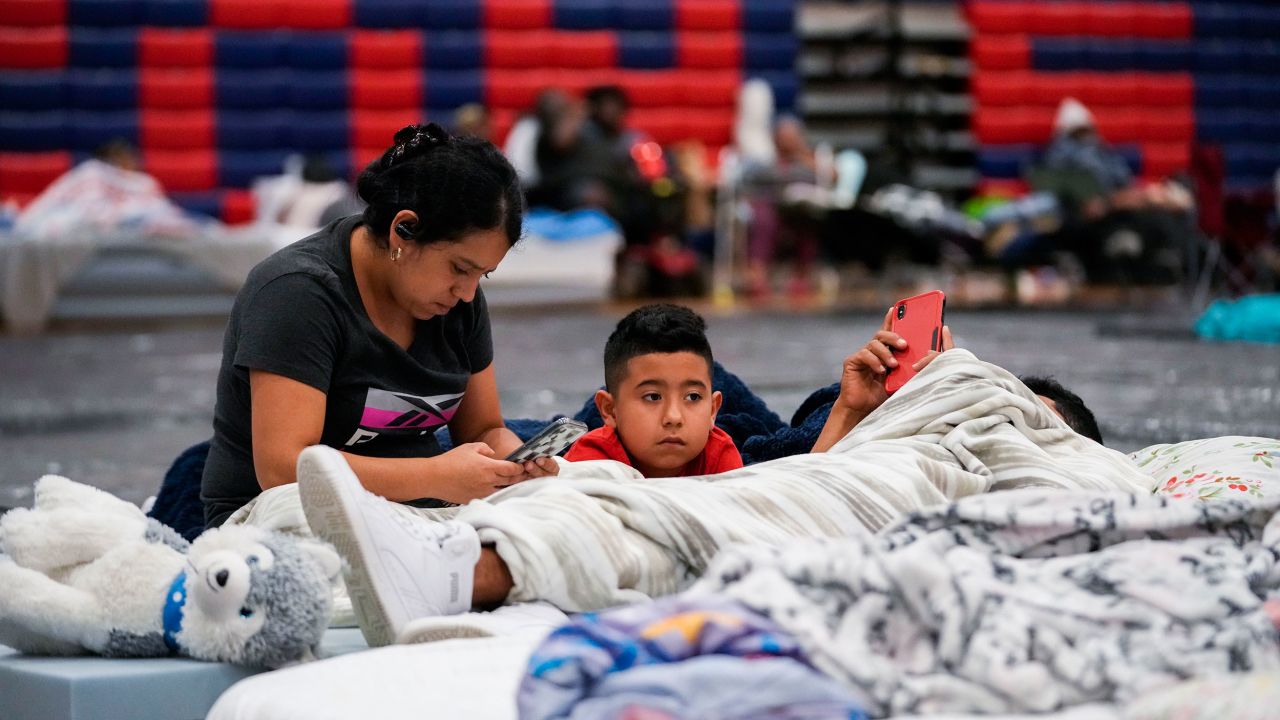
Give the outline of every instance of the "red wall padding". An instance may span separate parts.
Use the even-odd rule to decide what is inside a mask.
[[[215,144],[215,128],[213,111],[206,109],[184,110],[161,109],[140,111],[140,144],[143,150],[207,149]]]
[[[138,48],[138,62],[141,67],[207,67],[212,64],[214,57],[213,32],[206,28],[198,28],[188,29],[145,27],[139,31]]]
[[[552,23],[552,6],[550,0],[485,0],[483,7],[483,23],[486,28],[495,29],[538,29],[549,28]]]
[[[213,189],[217,184],[217,155],[211,150],[153,150],[143,152],[143,169],[157,179],[167,192],[205,191]]]
[[[421,67],[423,60],[423,41],[422,32],[415,30],[385,31],[381,30],[356,30],[351,33],[349,41],[349,64],[351,68],[360,69],[380,68],[385,69],[405,69]]]
[[[38,153],[0,153],[0,197],[11,195],[29,195],[38,193],[71,167],[72,161],[70,152],[59,151]]]
[[[214,80],[212,71],[207,67],[184,69],[156,69],[144,68],[139,71],[139,106],[144,111],[148,109],[211,109],[214,104]]]
[[[49,69],[66,67],[68,59],[68,34],[66,28],[61,26],[24,28],[0,27],[0,68],[27,69]]]
[[[0,0],[0,23],[10,26],[46,26],[65,25],[67,18],[67,0]]]
[[[364,109],[381,109],[418,111],[423,105],[423,72],[419,69],[383,70],[368,70],[360,69],[349,72],[349,104],[351,108]]]
[[[677,30],[738,30],[741,26],[741,9],[737,0],[674,0],[675,22]]]

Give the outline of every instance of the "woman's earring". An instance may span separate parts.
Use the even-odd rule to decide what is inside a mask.
[[[399,260],[402,254],[402,247],[396,246],[392,252],[390,258],[393,263]]]

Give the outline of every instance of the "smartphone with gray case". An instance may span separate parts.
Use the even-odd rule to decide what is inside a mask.
[[[541,457],[558,455],[571,445],[588,430],[586,425],[570,418],[560,418],[545,427],[505,458],[507,461],[521,463]]]

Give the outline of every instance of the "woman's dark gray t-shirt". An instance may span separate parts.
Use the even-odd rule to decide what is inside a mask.
[[[261,492],[253,465],[249,369],[271,372],[313,386],[326,394],[325,418],[320,443],[356,454],[377,457],[428,457],[442,452],[434,433],[454,416],[472,374],[488,368],[493,356],[491,333],[485,298],[478,288],[472,303],[459,303],[447,314],[416,323],[414,341],[406,351],[371,324],[360,298],[351,267],[350,236],[360,223],[360,215],[335,221],[320,231],[281,250],[254,268],[237,296],[224,339],[222,366],[218,377],[213,439],[202,480],[201,492],[207,526],[216,526]]]

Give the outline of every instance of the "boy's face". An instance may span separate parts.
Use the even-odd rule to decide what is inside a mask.
[[[702,452],[706,444],[722,399],[720,393],[711,391],[709,366],[705,358],[692,352],[642,354],[628,361],[625,374],[612,393],[602,390],[597,392],[596,403],[607,425],[614,428],[637,469],[646,477],[668,477],[677,475],[684,466]]]

